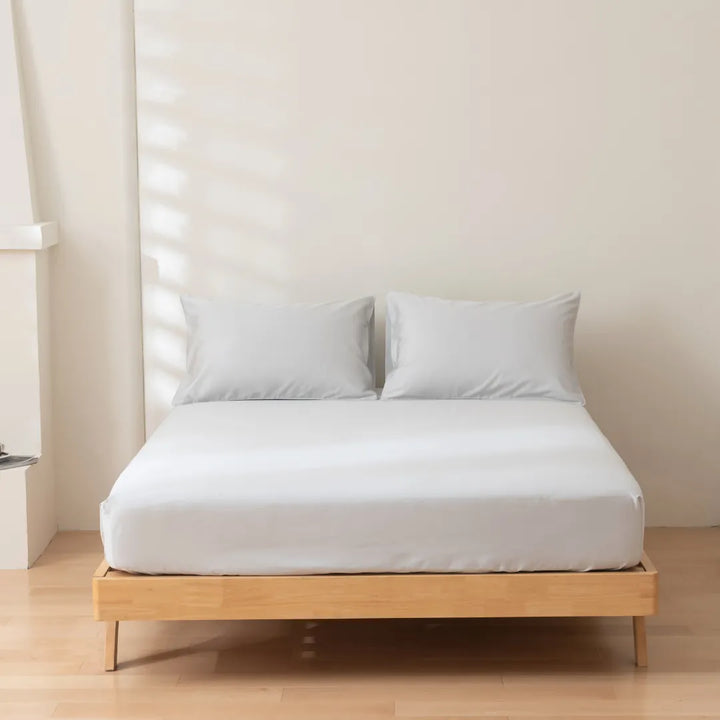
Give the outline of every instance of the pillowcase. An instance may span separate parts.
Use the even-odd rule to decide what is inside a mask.
[[[187,373],[173,400],[175,405],[207,401],[265,399],[311,399],[376,398],[372,371],[371,336],[374,317],[374,298],[370,297],[352,301],[320,304],[297,304],[281,306],[259,305],[226,300],[210,301],[185,296],[182,300],[188,330]]]
[[[544,398],[585,403],[574,367],[573,358],[574,328],[580,300],[580,293],[564,294],[539,302],[482,302],[454,301],[394,292],[387,296],[387,377],[381,398],[460,398],[477,399]]]

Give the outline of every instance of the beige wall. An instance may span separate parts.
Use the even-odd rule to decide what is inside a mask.
[[[53,428],[56,466],[57,511],[60,528],[97,528],[99,504],[122,469],[140,445],[143,437],[139,278],[132,24],[131,3],[121,0],[16,0],[14,8],[36,182],[39,217],[60,221],[61,241],[51,252],[51,311]]]
[[[591,412],[644,486],[650,524],[708,524],[720,522],[720,334],[720,295],[715,291],[718,260],[720,165],[716,127],[720,126],[720,3],[666,0],[529,2],[328,0],[178,3],[136,0],[143,226],[147,407],[150,428],[163,413],[182,366],[183,338],[177,295],[182,291],[234,294],[258,299],[335,298],[398,289],[466,298],[533,298],[576,287],[584,292],[577,342],[578,365]],[[60,219],[63,229],[53,268],[54,395],[61,527],[95,527],[98,504],[142,437],[131,15],[128,3],[85,0],[17,0],[42,216]]]

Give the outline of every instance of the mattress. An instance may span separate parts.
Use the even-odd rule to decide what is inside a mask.
[[[641,558],[644,521],[642,490],[582,405],[550,401],[402,400],[369,402],[339,401],[263,401],[206,403],[175,407],[124,471],[101,506],[101,529],[106,558],[112,567],[138,573],[227,574],[270,574],[456,572],[583,571],[634,566]]]

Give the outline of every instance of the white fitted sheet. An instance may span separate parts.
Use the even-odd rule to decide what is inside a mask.
[[[644,519],[643,497],[637,482],[581,405],[550,401],[402,400],[369,402],[341,401],[260,401],[203,403],[175,408],[121,475],[101,507],[101,528],[106,557],[112,567],[142,573],[228,574],[273,574],[387,572],[468,572],[566,570],[581,571],[632,566],[641,559]]]

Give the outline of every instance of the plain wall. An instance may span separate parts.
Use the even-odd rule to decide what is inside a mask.
[[[179,3],[135,0],[142,251],[145,255],[144,310],[147,426],[151,430],[165,414],[184,365],[184,329],[178,294],[231,295],[255,300],[336,299],[376,293],[382,322],[384,294],[391,288],[463,299],[533,299],[576,288],[584,292],[577,332],[577,360],[590,411],[637,476],[646,494],[649,523],[704,524],[720,522],[720,382],[717,275],[720,258],[718,242],[720,3],[647,0],[628,2],[425,0],[283,0]]]
[[[717,292],[720,99],[720,3],[658,0],[564,2],[328,0],[178,3],[136,0],[145,337],[148,428],[162,416],[182,370],[184,340],[178,293],[225,294],[261,300],[327,299],[376,294],[396,289],[461,298],[537,298],[576,287],[584,292],[577,332],[577,359],[589,410],[639,479],[646,496],[649,524],[710,524],[720,522],[720,362],[720,297]],[[142,423],[131,6],[120,0],[16,0],[42,217],[61,220],[62,236],[52,267],[54,405],[60,526],[96,527],[97,505],[142,439]]]
[[[132,4],[123,0],[16,0],[14,7],[27,119],[35,176],[37,211],[42,219],[60,221],[60,242],[49,251],[52,361],[53,430],[58,523],[61,529],[90,529],[98,527],[98,505],[143,441],[141,349]]]

